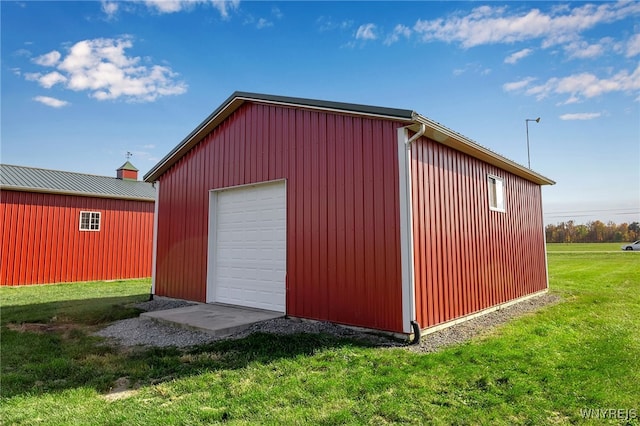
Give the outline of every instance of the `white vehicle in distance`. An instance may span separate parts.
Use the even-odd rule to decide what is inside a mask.
[[[621,248],[626,251],[640,251],[640,240],[635,241],[635,242],[623,245]]]

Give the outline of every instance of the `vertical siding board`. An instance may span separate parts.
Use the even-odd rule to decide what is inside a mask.
[[[51,263],[49,260],[51,257],[51,247],[55,239],[53,232],[56,228],[54,227],[57,225],[55,212],[56,210],[55,206],[50,202],[46,203],[47,208],[46,226],[43,232],[43,249],[40,253],[41,271],[43,277],[48,277],[51,272]],[[77,265],[77,259],[74,259],[74,271],[77,271],[76,267]],[[78,246],[78,239],[74,237],[74,244]],[[12,223],[20,223],[19,219],[15,217],[16,221]]]
[[[298,297],[295,284],[297,281],[297,271],[298,253],[291,248],[296,247],[298,230],[297,226],[296,207],[296,201],[298,197],[296,174],[297,153],[296,140],[296,116],[294,111],[288,109],[287,113],[290,125],[286,128],[288,140],[287,150],[288,154],[287,174],[289,178],[287,181],[287,285],[286,289],[287,293],[286,300],[287,312],[293,314],[296,310],[295,301]]]
[[[392,224],[399,223],[399,216],[397,221],[391,205],[399,206],[399,196],[392,184],[398,182],[394,177],[393,173],[397,173],[397,169],[388,167],[388,160],[390,155],[394,155],[397,162],[397,136],[393,138],[389,135],[390,130],[387,125],[383,123],[383,127],[378,135],[385,135],[375,141],[377,148],[375,152],[377,156],[376,166],[378,181],[377,179],[376,191],[378,195],[376,213],[378,220],[376,227],[378,240],[378,250],[376,254],[376,262],[380,264],[376,270],[380,283],[380,293],[389,298],[389,308],[384,316],[384,322],[388,323],[393,320],[392,316],[394,300],[388,294],[388,286],[395,282],[401,285],[401,278],[394,280],[401,273],[396,269],[395,262],[389,262],[395,253],[391,253],[395,246],[396,236],[392,228]],[[391,139],[395,143],[387,143]],[[396,131],[395,127],[391,131]]]
[[[466,190],[466,167],[464,159],[461,154],[456,152],[455,155],[458,170],[457,177],[459,192],[458,196],[459,201],[458,208],[458,226],[459,234],[457,247],[461,261],[459,265],[461,284],[463,294],[461,299],[462,303],[462,312],[472,312],[470,304],[472,300],[469,285],[470,281],[469,276],[469,248],[466,244],[465,240],[468,233],[466,220],[468,216],[467,209],[469,195]]]
[[[385,251],[386,247],[385,232],[387,225],[385,214],[385,207],[389,194],[386,193],[384,168],[385,166],[384,157],[384,145],[379,138],[373,138],[371,151],[373,155],[373,186],[374,190],[373,197],[373,210],[374,228],[375,230],[373,234],[375,251],[373,264],[375,280],[376,280],[375,295],[381,294],[385,291],[384,287],[387,282],[387,257]],[[383,134],[383,129],[380,122],[376,122],[374,135],[379,135]]]
[[[364,210],[364,198],[365,194],[363,168],[363,137],[362,120],[354,120],[352,144],[353,150],[353,166],[352,170],[354,183],[353,188],[353,212],[354,260],[353,264],[354,270],[353,283],[352,294],[359,294],[366,301],[366,294],[367,290],[364,283],[365,255]],[[376,317],[370,315],[365,303],[358,303],[357,321],[375,323]]]
[[[44,226],[46,226],[44,217],[45,209],[41,203],[34,206],[35,207],[36,217],[38,218],[33,225],[34,225],[36,232],[36,238],[33,239],[33,254],[31,262],[30,271],[31,269],[30,276],[37,276],[42,260],[40,257],[42,251],[41,240],[42,233]],[[71,269],[67,267],[66,269],[70,271]]]
[[[297,148],[296,165],[296,173],[293,179],[296,183],[296,203],[294,206],[294,214],[296,218],[296,239],[294,247],[299,254],[296,258],[296,275],[293,282],[300,283],[299,289],[296,289],[296,296],[294,299],[294,308],[293,313],[304,312],[304,307],[302,304],[304,297],[304,289],[307,284],[305,280],[305,262],[306,260],[304,251],[305,247],[304,241],[305,237],[305,233],[309,229],[305,229],[304,216],[305,186],[304,173],[306,164],[304,162],[305,158],[304,135],[304,111],[296,111],[295,124],[295,143]]]
[[[467,272],[469,273],[470,305],[469,312],[476,312],[479,308],[479,297],[477,285],[478,279],[477,273],[478,267],[477,257],[478,253],[477,238],[477,230],[474,224],[476,216],[476,208],[480,208],[473,190],[473,178],[470,165],[468,161],[463,161],[465,169],[465,182],[467,206],[465,217],[466,225],[466,246],[469,259],[469,267]]]
[[[319,179],[318,138],[319,114],[315,112],[308,112],[308,122],[304,124],[306,129],[315,129],[308,134],[308,152],[310,157],[309,161],[304,164],[309,164],[310,170],[308,173],[309,181],[309,189],[306,194],[309,198],[308,203],[309,208],[305,212],[305,217],[308,221],[308,226],[309,232],[305,240],[309,248],[307,255],[308,255],[309,290],[305,299],[308,300],[315,300],[317,303],[311,303],[307,310],[314,318],[322,318],[321,307],[326,302],[322,297],[322,291],[319,278],[320,244],[323,237],[320,232],[319,223],[319,196],[320,186]]]
[[[439,197],[437,175],[436,159],[437,152],[436,147],[430,144],[429,155],[429,186],[430,190],[429,199],[430,225],[432,232],[429,249],[432,255],[431,269],[429,277],[430,291],[432,294],[430,305],[432,310],[430,315],[433,319],[432,325],[441,322],[440,315],[440,309],[442,305],[440,301],[439,286],[441,279],[439,264],[440,255],[439,238],[439,231],[440,233],[438,212],[439,206]]]
[[[438,298],[439,310],[441,321],[447,321],[448,304],[447,283],[448,277],[446,273],[446,244],[444,240],[447,236],[442,232],[445,228],[445,222],[443,216],[443,207],[445,194],[443,188],[443,179],[441,151],[441,146],[436,147],[436,154],[434,163],[436,167],[437,191],[435,198],[437,205],[436,224],[438,231],[437,251],[438,255],[438,267],[439,275],[437,283],[438,289]]]
[[[24,211],[22,217],[21,215],[22,222],[19,226],[20,238],[20,244],[28,248],[28,245],[31,240],[31,226],[29,226],[31,222],[31,204],[25,204],[24,207]],[[19,276],[21,282],[28,282],[31,278],[28,269],[28,262],[19,262]]]
[[[436,284],[438,278],[437,257],[438,255],[436,241],[437,232],[436,225],[436,207],[437,199],[435,193],[434,160],[434,150],[431,144],[427,147],[428,159],[428,173],[427,177],[428,195],[428,223],[430,235],[428,241],[428,252],[426,253],[429,263],[429,274],[427,277],[427,283],[423,284],[427,286],[428,310],[428,318],[427,325],[437,324],[439,316],[438,307],[438,296]]]
[[[346,164],[345,155],[345,121],[343,116],[335,116],[336,156],[336,216],[337,234],[336,238],[337,254],[337,279],[335,283],[336,288],[344,289],[346,285],[347,275],[347,256],[346,238],[347,230],[346,226],[345,203],[346,192],[345,175]],[[342,314],[344,310],[349,306],[343,297],[336,297],[332,299],[335,309],[335,317],[338,321],[343,319]]]
[[[467,311],[465,306],[466,300],[466,292],[464,288],[467,281],[464,276],[464,260],[461,254],[461,240],[462,230],[461,232],[462,220],[460,214],[460,210],[464,202],[464,195],[462,192],[460,184],[461,171],[459,165],[459,154],[455,151],[451,153],[452,165],[452,173],[454,193],[452,199],[453,221],[454,233],[453,246],[455,261],[454,266],[456,286],[456,316],[460,316],[463,312]]]
[[[354,169],[354,159],[353,144],[354,136],[353,121],[352,117],[345,117],[343,121],[344,123],[343,151],[344,165],[343,175],[344,183],[344,194],[342,214],[344,215],[344,222],[345,234],[344,232],[346,262],[345,266],[344,285],[347,290],[353,288],[355,277],[355,259],[354,255],[357,255],[355,245],[354,210],[355,184],[353,171]],[[348,317],[348,304],[343,302],[341,317],[344,322]],[[354,314],[357,319],[359,312],[355,310]],[[354,309],[353,304],[350,309]]]
[[[366,306],[375,306],[375,292],[378,291],[375,280],[374,270],[375,266],[372,262],[375,258],[375,242],[374,238],[376,231],[374,224],[374,211],[373,202],[374,204],[373,157],[372,153],[374,137],[373,136],[373,121],[364,119],[362,131],[362,163],[363,195],[363,223],[362,227],[363,231],[363,271],[361,279],[363,283]]]
[[[328,261],[329,251],[328,244],[329,240],[328,207],[328,197],[329,199],[327,168],[328,163],[327,156],[327,116],[324,114],[319,114],[317,138],[313,143],[317,146],[318,168],[318,173],[317,177],[319,189],[318,192],[318,214],[317,233],[320,239],[318,246],[318,255],[314,257],[318,262],[313,266],[317,276],[316,286],[318,286],[319,294],[319,300],[323,302],[317,304],[318,314],[320,318],[327,318],[329,314],[328,309],[331,302],[328,290]]]
[[[450,313],[450,318],[455,318],[459,316],[459,300],[460,294],[458,273],[457,269],[459,262],[456,251],[457,225],[456,204],[456,199],[459,195],[457,193],[457,189],[455,185],[454,152],[448,151],[446,158],[446,163],[448,190],[447,214],[449,225],[449,233],[448,238],[450,254],[449,264],[451,277],[450,284],[452,295],[452,309]]]
[[[336,128],[334,116],[327,116],[326,121],[326,156],[327,162],[326,166],[327,174],[327,260],[326,268],[327,272],[327,281],[323,283],[326,289],[326,297],[330,302],[325,306],[327,318],[332,318],[335,314],[333,300],[340,297],[339,291],[336,291],[336,284],[338,281],[338,238],[337,217],[338,213],[337,196],[337,178],[336,159],[338,159],[336,141]]]

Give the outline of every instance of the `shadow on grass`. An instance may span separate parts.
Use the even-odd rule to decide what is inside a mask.
[[[20,306],[10,306],[2,309],[3,323],[1,337],[0,369],[2,376],[1,397],[6,398],[27,394],[36,395],[84,387],[91,387],[102,393],[110,392],[118,379],[125,378],[133,387],[155,384],[212,371],[243,368],[252,363],[268,363],[280,359],[311,355],[320,351],[344,346],[371,347],[370,343],[324,334],[305,334],[279,335],[256,333],[242,339],[223,340],[186,349],[170,348],[135,348],[125,349],[101,344],[102,339],[91,335],[95,326],[138,315],[141,311],[127,305],[145,300],[146,295],[67,301]],[[39,322],[41,327],[24,327]]]
[[[121,319],[137,316],[142,310],[127,305],[143,302],[149,299],[149,294],[137,294],[137,295],[56,301],[43,303],[20,305],[4,305],[1,309],[1,324],[4,326],[10,323],[54,323],[71,322],[83,325],[95,325],[104,324]]]

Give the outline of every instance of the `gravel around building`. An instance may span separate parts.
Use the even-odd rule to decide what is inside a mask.
[[[547,293],[423,336],[419,344],[412,345],[384,335],[371,333],[327,322],[312,321],[284,318],[280,318],[257,323],[243,331],[222,339],[238,339],[257,332],[280,334],[311,333],[324,333],[336,336],[360,340],[376,346],[385,347],[404,347],[414,352],[427,353],[436,351],[443,347],[466,341],[512,319],[559,302],[561,297]],[[123,346],[178,347],[183,348],[212,342],[221,339],[206,333],[139,318],[131,318],[115,322],[94,334],[106,338],[108,342]],[[153,311],[177,308],[195,304],[190,302],[176,300],[154,299],[133,306],[145,311]]]

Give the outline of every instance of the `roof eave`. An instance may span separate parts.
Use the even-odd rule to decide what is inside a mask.
[[[136,201],[155,202],[155,198],[118,195],[105,194],[64,190],[41,188],[24,187],[16,186],[0,185],[0,190],[6,191],[27,192],[60,195],[67,195],[96,198],[115,199],[121,200]]]
[[[525,179],[540,185],[554,185],[556,182],[536,172],[502,156],[478,144],[472,140],[428,118],[414,112],[413,117],[417,124],[425,124],[426,128],[424,136],[497,167],[512,173]]]

